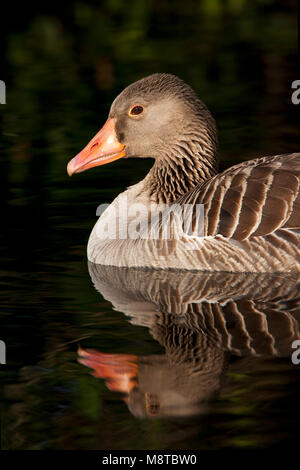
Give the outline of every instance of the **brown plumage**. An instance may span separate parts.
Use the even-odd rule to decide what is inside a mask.
[[[115,204],[125,200],[129,210],[136,203],[143,204],[146,208],[155,207],[158,214],[161,204],[197,205],[204,204],[204,221],[201,234],[191,236],[179,225],[173,226],[171,240],[135,239],[102,239],[96,234],[104,219],[100,217],[91,235],[88,246],[88,257],[90,261],[108,265],[163,268],[180,268],[198,270],[269,272],[280,271],[300,272],[300,199],[299,192],[300,170],[300,153],[264,157],[244,162],[217,174],[217,133],[213,117],[194,91],[178,77],[168,74],[154,74],[127,87],[113,102],[106,125],[84,150],[68,164],[68,170],[70,174],[126,156],[128,158],[138,157],[155,159],[154,165],[143,181],[119,195],[105,214],[106,222],[113,224]],[[197,211],[191,217],[192,228],[198,225]],[[126,226],[127,221],[122,213],[117,222]]]
[[[182,198],[179,202],[193,204],[200,203],[204,204],[205,214],[205,235],[215,236],[219,234],[225,237],[237,240],[242,240],[252,237],[268,235],[277,231],[281,228],[290,230],[290,236],[298,236],[300,228],[300,153],[267,157],[244,162],[232,167],[201,185],[196,187]],[[284,240],[284,231],[276,234]]]

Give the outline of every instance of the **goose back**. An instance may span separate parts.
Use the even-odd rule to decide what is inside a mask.
[[[285,155],[280,155],[256,159],[234,166],[194,189],[179,200],[183,204],[204,204],[204,236],[214,236],[219,235],[236,240],[245,240],[251,237],[270,235],[281,228],[288,229],[297,237],[300,226],[300,153]],[[281,231],[278,235],[283,236],[288,234]]]

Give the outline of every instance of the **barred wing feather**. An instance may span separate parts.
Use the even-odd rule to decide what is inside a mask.
[[[219,235],[237,240],[245,240],[251,237],[269,235],[281,228],[289,229],[295,231],[300,230],[300,153],[280,155],[248,161],[230,168],[202,185],[195,188],[179,201],[184,204],[204,204],[204,235],[209,236]]]

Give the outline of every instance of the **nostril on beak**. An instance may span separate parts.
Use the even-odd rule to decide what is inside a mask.
[[[95,143],[91,146],[90,151],[91,151],[95,149],[99,144],[97,143]]]

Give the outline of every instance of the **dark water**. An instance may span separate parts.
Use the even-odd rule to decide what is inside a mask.
[[[105,269],[86,264],[86,245],[98,204],[110,201],[127,186],[140,180],[152,163],[147,161],[120,161],[69,179],[65,168],[69,159],[79,151],[102,125],[113,97],[126,85],[148,73],[163,71],[176,73],[192,85],[213,112],[219,128],[221,169],[245,159],[261,155],[299,151],[299,111],[290,101],[290,84],[296,77],[296,14],[293,2],[269,1],[232,1],[221,7],[218,2],[167,2],[131,2],[130,8],[123,2],[75,2],[73,7],[49,5],[39,12],[28,9],[15,22],[12,11],[1,33],[5,40],[3,78],[7,85],[7,104],[0,107],[1,143],[1,288],[0,337],[7,345],[7,365],[1,365],[1,449],[209,449],[281,446],[286,449],[298,442],[300,367],[291,362],[292,342],[299,337],[299,278],[283,276],[234,276]]]

